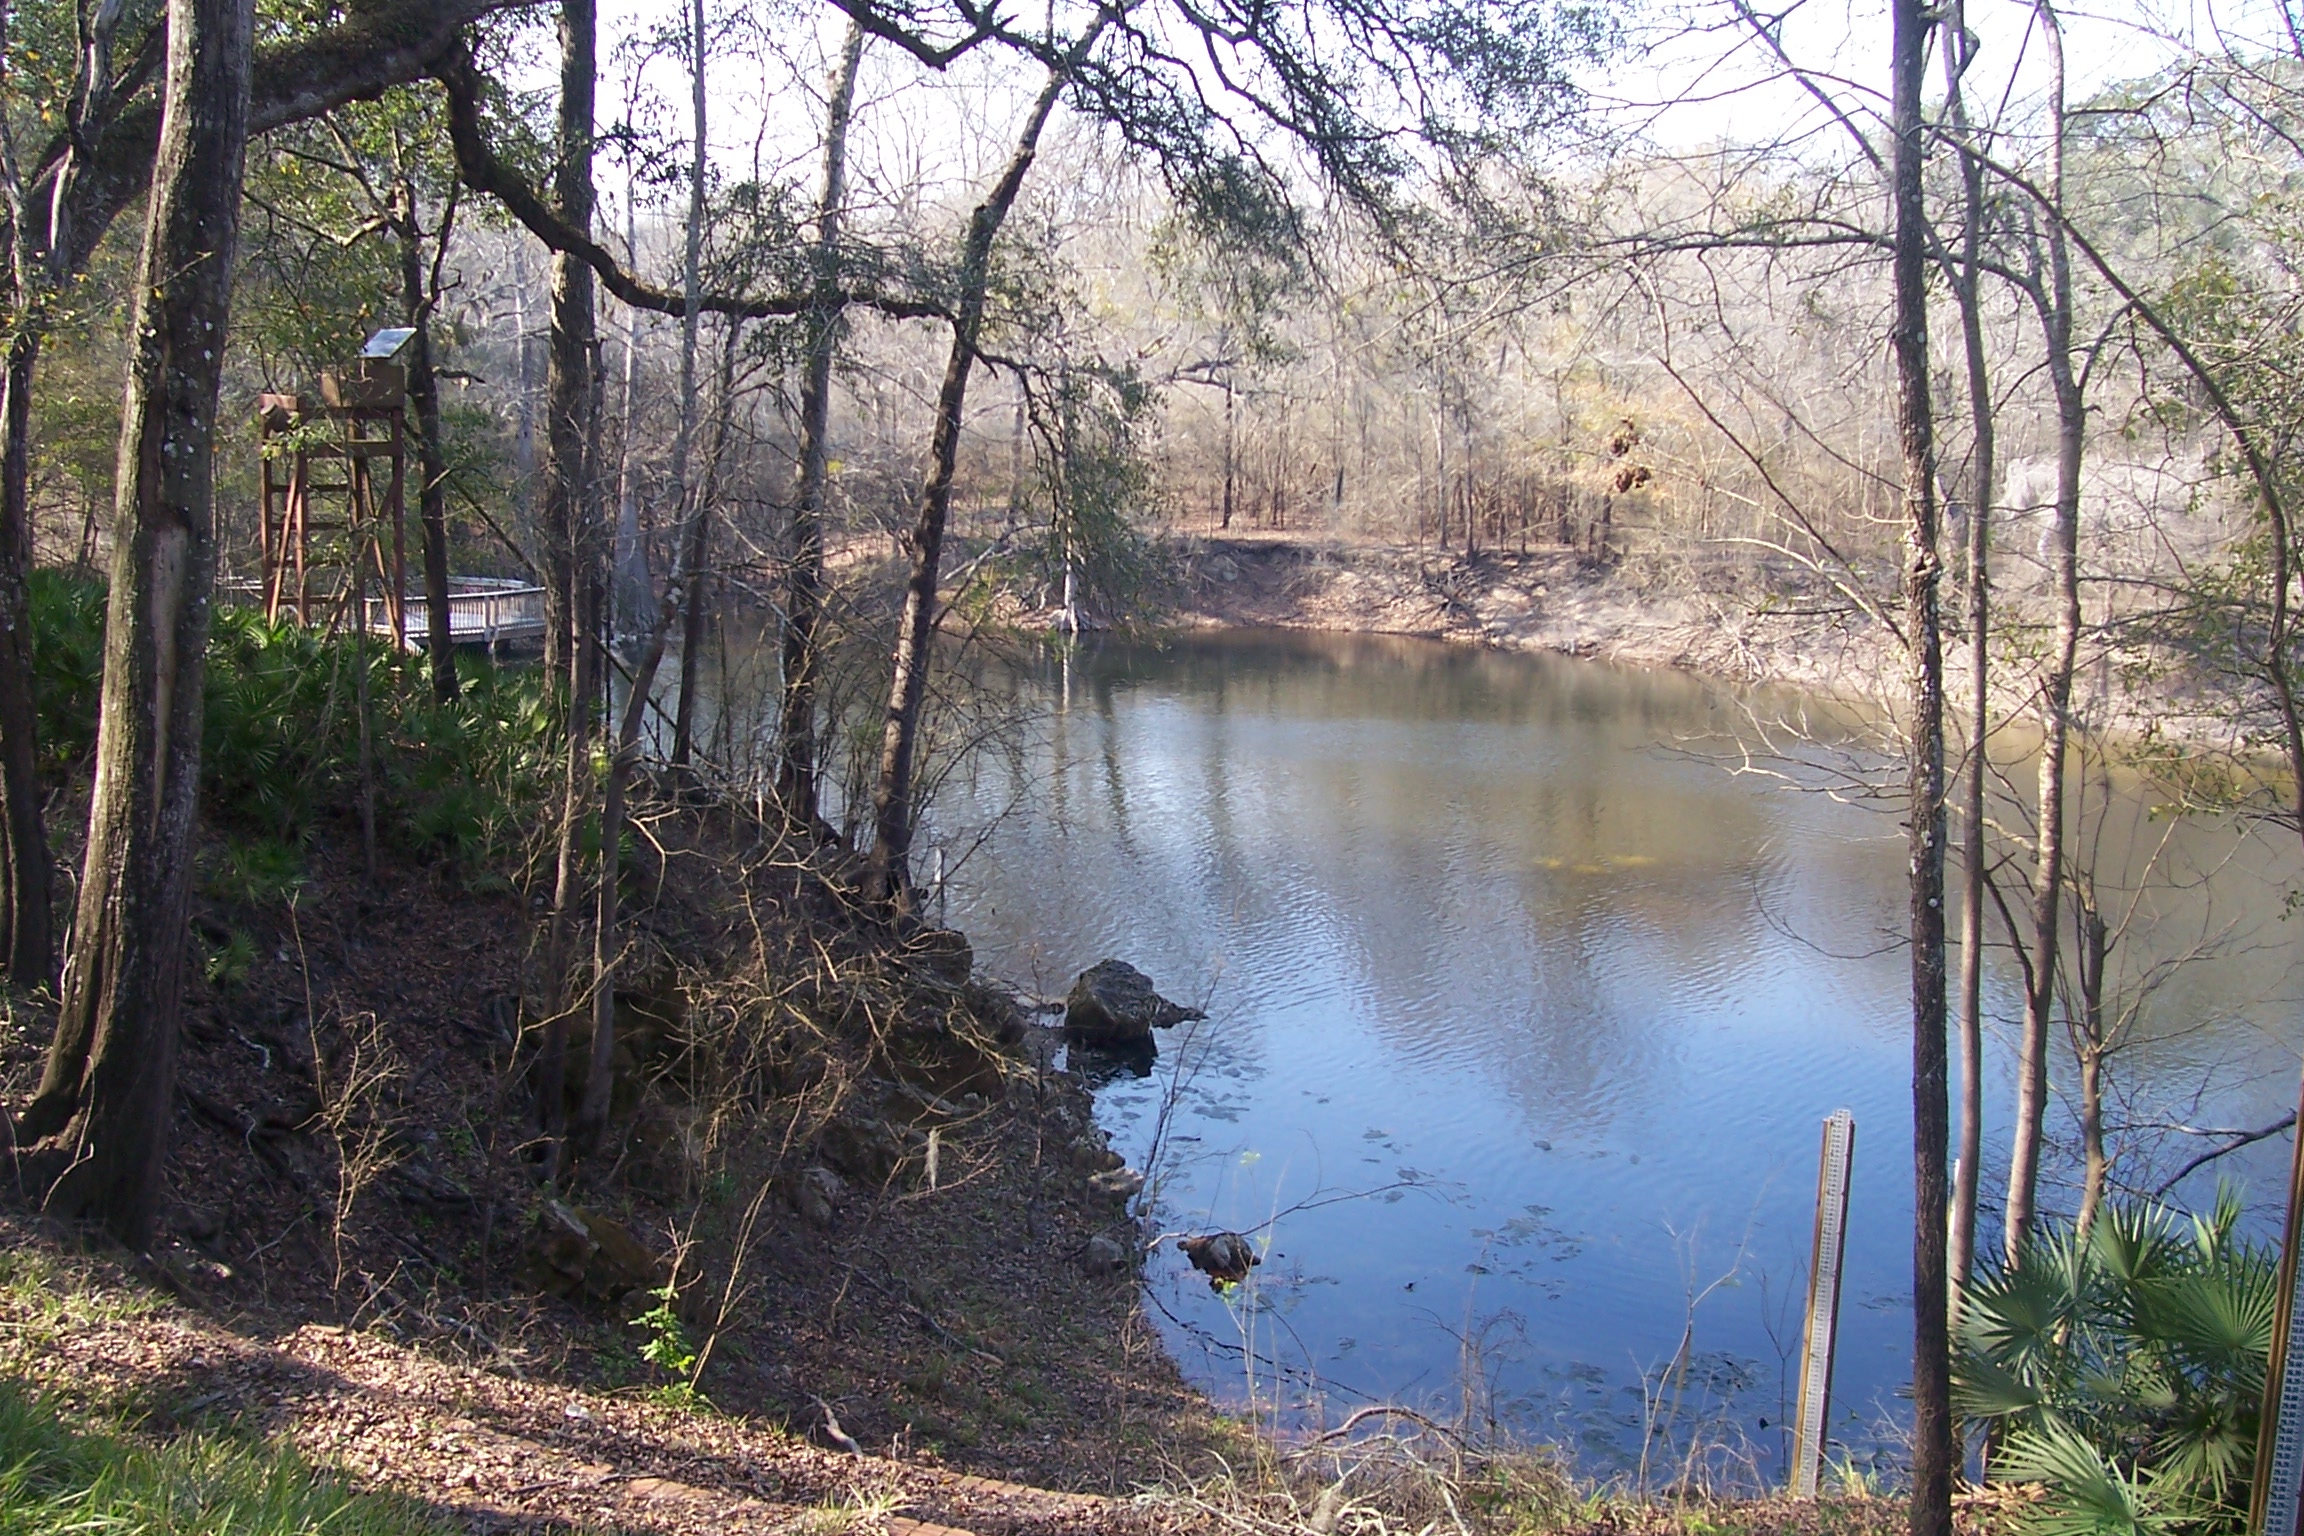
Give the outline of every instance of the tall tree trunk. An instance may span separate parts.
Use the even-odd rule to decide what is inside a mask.
[[[1227,367],[1224,385],[1224,429],[1222,497],[1219,528],[1227,531],[1234,515],[1236,487],[1236,390],[1231,370]]]
[[[1020,380],[1013,408],[1009,449],[1009,488],[1007,508],[1007,530],[1012,533],[1022,520],[1028,492],[1026,477],[1028,418],[1028,393]]]
[[[2048,1096],[2047,1055],[2055,996],[2063,870],[2065,776],[2072,687],[2080,622],[2077,564],[2079,480],[2086,429],[2084,393],[2074,369],[2070,264],[2062,217],[2064,74],[2060,23],[2048,0],[2034,0],[2051,60],[2049,166],[2044,190],[2053,206],[2047,209],[2048,291],[2039,296],[2048,372],[2057,409],[2058,445],[2056,500],[2053,514],[2055,633],[2043,678],[2035,860],[2031,912],[2032,964],[2019,1046],[2018,1096],[2004,1234],[2007,1262],[2021,1264],[2034,1220]]]
[[[548,674],[574,673],[583,604],[578,589],[585,578],[578,547],[584,542],[593,415],[594,283],[592,269],[576,256],[556,251],[551,258],[551,323],[547,359],[546,458],[539,521],[546,608],[545,665]],[[575,231],[589,236],[596,199],[592,172],[596,81],[596,0],[561,0],[559,26],[562,54],[554,187],[557,214]]]
[[[29,407],[39,345],[38,329],[26,323],[8,347],[4,379],[0,379],[0,852],[5,854],[5,886],[0,888],[0,941],[4,941],[11,979],[21,988],[51,984],[56,977],[51,901],[51,863],[37,771],[37,721],[32,684],[33,664],[27,579],[33,560],[29,505]]]
[[[87,850],[58,1026],[39,1089],[17,1130],[51,1214],[96,1217],[133,1249],[149,1245],[160,1206],[182,996],[202,734],[204,665],[213,567],[212,442],[229,310],[247,129],[253,25],[252,0],[168,0],[166,90],[131,334],[135,337],[123,412],[103,686]]]
[[[580,882],[581,833],[592,803],[589,687],[579,686],[572,690],[568,710],[569,747],[564,756],[562,809],[556,840],[553,895],[542,964],[543,1014],[538,1055],[534,1067],[538,1127],[545,1140],[544,1173],[547,1183],[557,1183],[565,1161],[567,1056],[569,1007],[567,997],[571,938],[570,927]]]
[[[840,332],[839,231],[845,200],[846,143],[858,69],[865,42],[863,29],[851,22],[832,85],[825,132],[824,175],[819,200],[800,417],[800,447],[782,652],[779,795],[788,824],[811,836],[819,821],[815,706],[824,579],[823,515],[827,477],[831,375]]]
[[[459,691],[451,620],[446,510],[446,460],[431,325],[435,291],[424,260],[424,235],[418,220],[418,204],[413,186],[400,188],[398,230],[405,317],[415,333],[409,344],[407,394],[415,424],[420,475],[419,500],[431,680],[436,698],[444,702],[456,699]],[[454,207],[452,201],[433,237],[443,251],[449,238]]]
[[[897,912],[909,912],[912,894],[907,860],[914,826],[914,767],[936,626],[940,557],[957,457],[968,379],[974,366],[989,277],[990,250],[1035,157],[1038,138],[1072,72],[1069,64],[1055,68],[1028,115],[1009,163],[990,194],[973,210],[963,250],[952,342],[937,401],[929,467],[914,528],[906,538],[911,564],[893,660],[893,673],[874,799],[875,840],[866,866],[867,897]],[[1070,57],[1083,58],[1104,24],[1100,17]]]
[[[1947,107],[1960,151],[1963,193],[1961,262],[1953,284],[1960,314],[1972,432],[1967,551],[1967,615],[1971,641],[1969,751],[1963,809],[1959,1133],[1950,1218],[1948,1264],[1954,1313],[1973,1268],[1982,1150],[1983,1092],[1982,990],[1987,858],[1985,815],[1988,780],[1991,496],[1996,469],[1996,422],[1981,314],[1981,250],[1983,230],[1983,167],[1972,142],[1960,84],[1974,53],[1962,6],[1954,3],[1945,28]]]
[[[620,859],[630,781],[640,759],[640,733],[671,629],[684,605],[684,595],[692,589],[691,572],[676,564],[653,627],[632,675],[609,759],[601,801],[599,875],[596,892],[592,988],[592,1025],[588,1065],[576,1128],[575,1142],[589,1155],[604,1151],[612,1107],[615,1042],[614,1002],[622,949],[620,926]],[[687,527],[678,531],[680,549],[695,545]],[[703,497],[698,497],[690,522],[702,517]]]
[[[1914,1328],[1912,1488],[1909,1519],[1912,1536],[1951,1536],[1951,1485],[1956,1464],[1950,1399],[1947,1246],[1947,1100],[1945,862],[1946,822],[1943,744],[1943,672],[1939,604],[1940,562],[1932,404],[1929,393],[1925,259],[1930,237],[1922,195],[1925,146],[1922,95],[1930,15],[1923,0],[1892,0],[1892,61],[1894,350],[1907,543],[1905,605],[1910,649],[1908,837],[1909,841],[1914,1171],[1913,1305]]]
[[[44,241],[37,232],[38,219],[16,190],[7,199],[5,226],[13,328],[0,381],[0,856],[5,862],[5,885],[0,887],[0,945],[13,980],[22,987],[54,984],[56,960],[51,904],[51,861],[42,813],[27,580],[36,558],[29,500],[29,408],[46,314],[44,300],[84,268],[106,220],[81,216],[90,163],[116,108],[113,46],[125,8],[103,5],[81,13],[63,159],[42,202],[47,214]],[[12,5],[0,0],[0,54],[7,51]]]
[[[515,505],[524,522],[537,513],[536,488],[535,385],[529,303],[528,236],[516,228],[511,236],[513,317],[515,336],[515,413],[512,451]],[[549,588],[546,645],[550,651]]]
[[[353,620],[348,637],[353,656],[355,702],[358,812],[364,877],[373,886],[378,874],[372,696],[368,649],[370,636],[366,590],[367,566],[378,550],[378,519],[372,495],[372,482],[365,461],[351,460],[346,465],[357,507],[364,503],[351,552],[351,610]]]
[[[543,961],[546,1010],[537,1075],[547,1180],[556,1182],[566,1169],[565,1106],[570,928],[579,894],[581,832],[591,801],[591,709],[598,682],[598,620],[592,482],[595,409],[593,284],[590,267],[558,251],[551,260],[551,325],[547,355],[547,460],[539,518],[546,605],[545,665],[548,678],[566,677],[569,686],[563,814],[558,836],[553,901]],[[562,0],[560,19],[562,59],[555,197],[562,220],[588,234],[595,201],[592,164],[596,61],[596,0]]]
[[[653,629],[656,619],[655,598],[639,523],[635,460],[640,338],[640,312],[627,306],[622,368],[619,447],[613,556],[613,602],[621,624],[626,616],[643,629]],[[628,174],[625,201],[627,262],[636,262],[636,187]]]
[[[695,400],[702,248],[706,210],[707,105],[706,92],[707,24],[703,0],[689,0],[694,145],[683,269],[683,312],[679,414],[673,453],[674,506],[684,508],[692,493],[688,476],[697,412]],[[704,610],[698,586],[709,541],[709,508],[700,494],[684,520],[688,545],[681,557],[689,577],[684,612],[680,683],[671,755],[673,765],[685,767],[691,758],[696,697],[702,659]]]
[[[2075,1225],[2077,1239],[2084,1242],[2102,1206],[2108,1172],[2104,1127],[2103,1067],[2107,1050],[2104,987],[2111,939],[2109,927],[2085,883],[2075,880],[2074,899],[2077,934],[2076,972],[2080,997],[2077,1050],[2079,1073],[2080,1123],[2084,1160],[2082,1195]]]

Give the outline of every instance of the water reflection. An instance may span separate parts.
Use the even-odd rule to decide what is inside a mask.
[[[1860,1121],[1835,1432],[1862,1447],[1894,1416],[1909,1346],[1909,1117],[1901,831],[1893,813],[1730,773],[1701,749],[1734,733],[1750,701],[1690,677],[1368,638],[1230,637],[1105,647],[1022,678],[1037,725],[1022,750],[973,762],[944,786],[934,833],[954,848],[986,841],[953,875],[951,915],[987,967],[1052,995],[1102,956],[1127,958],[1212,1019],[1165,1038],[1158,1071],[1106,1077],[1100,1111],[1133,1162],[1157,1156],[1163,1226],[1269,1229],[1272,1250],[1250,1296],[1213,1297],[1172,1252],[1157,1257],[1154,1291],[1179,1358],[1211,1391],[1317,1413],[1365,1394],[1455,1405],[1468,1393],[1525,1432],[1563,1438],[1600,1465],[1632,1465],[1658,1419],[1657,1372],[1679,1356],[1679,1410],[1773,1462],[1807,1259],[1818,1119],[1846,1105]],[[2192,946],[2217,957],[2171,973],[2114,1070],[2129,1170],[2194,1150],[2174,1124],[2263,1124],[2294,1096],[2298,944],[2281,902],[2297,860],[2219,823],[2166,825],[2131,787],[2114,787],[2089,842],[2108,890],[2153,857],[2170,882],[2145,899],[2116,963],[2131,981]],[[2229,1161],[2262,1205],[2277,1198],[2286,1151],[2275,1141]],[[1988,974],[1997,1019],[2018,1013],[2014,966],[1994,952]],[[2010,1102],[2007,1041],[1994,1035],[1993,1115]],[[2047,1203],[2071,1202],[2063,1164]]]

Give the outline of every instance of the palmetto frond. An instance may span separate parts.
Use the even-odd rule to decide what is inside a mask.
[[[2040,1536],[2151,1536],[2179,1528],[2188,1521],[2184,1512],[2167,1507],[2155,1487],[2122,1470],[2077,1433],[2060,1425],[2037,1430],[2020,1430],[2011,1435],[1993,1464],[1993,1475],[2004,1480],[2040,1484],[2049,1496],[2025,1518],[2026,1527]]]
[[[2276,1298],[2274,1257],[2236,1237],[2239,1203],[2227,1190],[2208,1213],[2186,1219],[2146,1204],[2106,1209],[2083,1243],[2067,1227],[2044,1233],[2017,1269],[1987,1272],[1969,1290],[1961,1313],[1954,1400],[1969,1418],[1998,1423],[2004,1437],[1991,1474],[2041,1484],[2050,1496],[2024,1524],[2040,1536],[2216,1527],[2233,1522],[2251,1475]]]

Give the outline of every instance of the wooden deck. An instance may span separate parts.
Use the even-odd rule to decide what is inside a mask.
[[[459,645],[487,646],[493,651],[540,645],[544,632],[544,588],[515,578],[451,577],[450,625],[453,642]],[[400,641],[405,648],[417,652],[429,643],[429,606],[424,594],[411,590],[405,599],[405,632]],[[258,582],[219,581],[217,591],[219,601],[264,607],[266,593]],[[368,631],[374,635],[391,637],[390,601],[382,594],[370,594],[366,600]],[[342,594],[331,601],[330,612],[341,615]]]
[[[462,577],[450,579],[449,622],[452,639],[459,645],[485,645],[491,650],[541,644],[545,626],[543,587],[511,579]],[[425,596],[412,590],[406,597],[404,611],[405,632],[398,638],[406,649],[420,650],[428,643],[430,630],[429,602]],[[367,624],[371,633],[390,636],[393,628],[387,601],[380,595],[367,599]]]

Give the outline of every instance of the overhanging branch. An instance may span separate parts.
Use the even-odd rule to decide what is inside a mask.
[[[451,138],[460,176],[469,187],[494,198],[547,248],[582,260],[617,299],[632,308],[681,318],[686,312],[685,296],[644,283],[620,265],[609,251],[564,220],[516,169],[505,163],[488,140],[480,109],[482,85],[468,51],[459,44],[432,71],[446,94]],[[708,293],[697,296],[698,311],[739,319],[791,318],[809,310],[812,295],[804,291],[753,297]],[[937,301],[867,290],[842,295],[846,303],[897,318],[949,318],[948,308]]]

